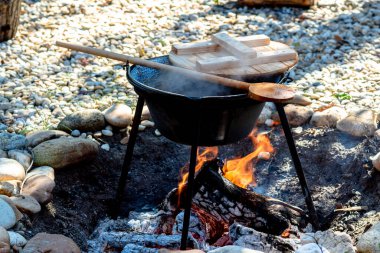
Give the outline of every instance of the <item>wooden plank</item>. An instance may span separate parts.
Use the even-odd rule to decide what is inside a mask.
[[[183,68],[190,69],[194,69],[195,65],[196,64],[192,63],[186,58],[185,57],[174,54],[171,54],[170,56],[170,60],[173,64],[174,65],[179,66]]]
[[[294,50],[290,49],[284,50],[271,51],[263,52],[259,52],[257,58],[243,60],[237,59],[239,58],[229,56],[213,58],[198,60],[196,63],[196,69],[200,71],[208,71],[227,68],[231,68],[244,66],[248,66],[262,64],[284,61],[292,60],[297,58],[297,54]]]
[[[250,36],[239,37],[235,39],[250,47],[255,47],[266,46],[270,44],[270,39],[268,36],[264,35],[252,35]]]
[[[172,47],[172,52],[173,52],[178,55],[183,55],[196,54],[206,52],[213,52],[217,51],[220,47],[218,44],[212,41],[203,41],[199,42],[175,44]],[[270,39],[268,36],[264,35],[253,35],[249,36],[239,37],[235,39],[250,47],[254,47],[265,46],[270,44]]]
[[[175,44],[172,46],[172,50],[175,54],[179,55],[192,54],[207,52],[211,52],[216,51],[216,50],[219,46],[215,43],[211,41],[202,41],[204,42],[190,43]]]
[[[234,55],[241,59],[256,58],[257,54],[256,50],[246,45],[231,37],[227,34],[227,33],[223,32],[221,33],[213,34],[211,37],[214,42],[218,44],[225,49],[230,52]]]

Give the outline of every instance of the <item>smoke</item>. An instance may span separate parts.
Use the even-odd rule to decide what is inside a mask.
[[[159,76],[151,86],[161,90],[183,95],[190,97],[195,97],[218,96],[226,96],[238,94],[242,94],[246,91],[244,91],[233,89],[220,85],[202,80],[196,77],[191,77],[172,72],[161,71]]]

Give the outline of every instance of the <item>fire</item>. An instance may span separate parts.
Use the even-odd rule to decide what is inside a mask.
[[[260,134],[256,135],[256,130],[253,130],[249,136],[253,144],[254,151],[246,156],[241,158],[237,158],[230,160],[226,161],[222,170],[224,174],[224,177],[236,185],[246,189],[250,184],[254,183],[254,165],[260,158],[268,158],[266,154],[271,153],[275,150],[274,149],[269,140],[268,136],[265,134]]]
[[[224,177],[236,185],[246,189],[250,184],[254,183],[254,165],[258,160],[263,159],[270,159],[270,154],[275,150],[270,143],[268,136],[265,134],[258,134],[257,136],[256,130],[253,130],[249,136],[253,144],[254,151],[246,156],[241,158],[237,158],[226,161],[222,170]],[[218,154],[218,147],[206,147],[201,153],[198,148],[197,163],[195,168],[195,172],[199,171],[202,167],[205,162],[212,160],[216,158]],[[189,167],[185,166],[181,169],[181,180],[178,185],[178,196],[181,196],[181,193],[188,179],[188,172],[184,171]]]
[[[218,154],[218,148],[216,147],[207,147],[202,151],[204,152],[200,153],[200,149],[198,149],[197,159],[197,163],[195,168],[195,172],[199,171],[202,167],[205,162],[212,160],[216,158]],[[188,166],[184,166],[186,167],[181,168],[181,180],[178,185],[178,196],[180,196],[181,191],[182,193],[183,188],[187,181],[188,177],[188,172],[184,172],[184,169]]]

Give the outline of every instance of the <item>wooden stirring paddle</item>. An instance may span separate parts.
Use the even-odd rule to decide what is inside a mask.
[[[265,83],[257,83],[253,84],[245,82],[222,77],[205,73],[195,71],[187,69],[159,63],[135,57],[114,53],[109,51],[62,42],[57,41],[55,45],[61,47],[94,55],[139,65],[161,70],[174,72],[176,73],[185,75],[189,77],[196,78],[213,83],[229,87],[248,91],[249,97],[255,100],[263,102],[287,102],[294,98],[295,94],[294,90],[284,85],[280,84],[264,82]]]

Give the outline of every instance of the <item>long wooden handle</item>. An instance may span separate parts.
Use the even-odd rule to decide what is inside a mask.
[[[285,102],[293,98],[295,93],[291,88],[282,85],[271,83],[261,83],[261,85],[257,84],[253,85],[249,83],[200,72],[159,63],[138,58],[89,47],[56,41],[56,45],[62,47],[90,54],[117,60],[124,62],[128,62],[139,65],[161,70],[170,71],[194,78],[196,78],[229,87],[248,91],[249,96],[253,99],[265,102]]]
[[[133,64],[140,65],[156,69],[170,71],[181,74],[191,77],[196,78],[215,83],[225,86],[233,88],[245,90],[249,90],[251,84],[249,83],[226,78],[204,73],[182,68],[146,60],[139,58],[134,57],[116,53],[108,51],[74,44],[56,41],[57,46],[94,55],[112,59],[124,62],[129,62]]]

